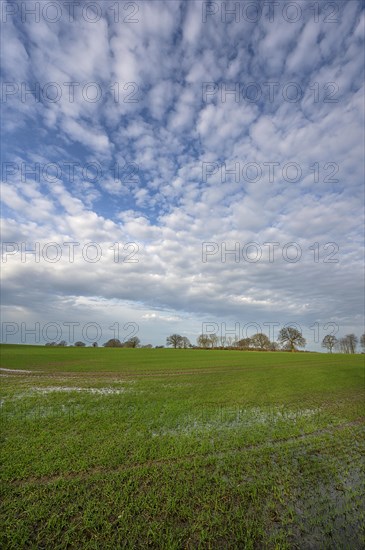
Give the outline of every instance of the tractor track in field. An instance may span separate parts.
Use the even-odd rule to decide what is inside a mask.
[[[234,369],[231,368],[222,370],[217,368],[213,370],[209,369],[204,370],[200,369],[185,371],[171,371],[167,370],[161,371],[144,371],[122,372],[118,371],[98,372],[74,372],[60,371],[56,372],[15,370],[7,369],[0,370],[0,376],[13,376],[18,377],[23,376],[58,379],[62,378],[77,379],[81,377],[84,379],[90,379],[90,380],[107,378],[124,379],[142,379],[174,377],[199,375],[204,374],[208,375],[217,374],[233,374],[244,369],[240,368]]]
[[[0,375],[26,375],[39,374],[43,371],[35,371],[20,369],[12,369],[4,367],[0,367]]]
[[[22,479],[3,480],[3,483],[7,483],[15,487],[23,487],[29,485],[45,485],[65,481],[78,481],[86,480],[93,476],[122,473],[139,469],[178,464],[188,461],[203,460],[208,460],[211,458],[223,458],[227,456],[232,456],[252,450],[256,450],[267,447],[276,447],[286,443],[303,440],[319,435],[332,434],[337,431],[353,426],[365,425],[365,417],[359,417],[357,419],[334,426],[326,428],[322,428],[305,434],[301,434],[284,438],[280,438],[269,442],[262,442],[245,446],[239,448],[222,451],[211,452],[204,454],[195,453],[182,456],[174,457],[158,458],[130,464],[126,464],[111,468],[104,468],[100,466],[94,467],[82,472],[68,472],[46,476],[34,477],[34,476]]]
[[[100,371],[96,372],[84,371],[74,372],[76,371],[63,371],[27,370],[0,368],[0,374],[30,376],[34,375],[43,377],[56,378],[66,377],[73,378],[77,378],[81,377],[90,379],[107,377],[135,378],[144,379],[142,378],[161,377],[184,376],[207,374],[227,374],[248,371],[256,371],[260,370],[260,366],[246,366],[228,367],[222,365],[210,368],[200,368],[185,370],[150,370],[130,371],[126,372],[120,371]],[[272,368],[291,368],[287,365],[271,365]],[[58,366],[62,366],[62,363],[50,363],[47,365]],[[65,366],[70,363],[64,363]]]

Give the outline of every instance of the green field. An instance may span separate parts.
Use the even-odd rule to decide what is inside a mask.
[[[152,349],[65,348],[1,345],[1,387],[2,532],[0,542],[2,548],[75,549],[153,548],[158,549],[360,549],[365,547],[364,518],[365,503],[364,478],[364,356],[335,354]]]

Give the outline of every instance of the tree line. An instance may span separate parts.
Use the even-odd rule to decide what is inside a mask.
[[[121,342],[119,339],[115,338],[109,340],[103,344],[103,347],[133,348],[142,347],[150,348],[154,347],[150,344],[145,346],[141,346],[140,339],[136,336],[131,338],[125,342]],[[62,341],[58,343],[54,342],[44,344],[48,347],[67,347],[67,341],[62,340]],[[73,345],[68,347],[86,347],[85,343],[81,341],[76,341]],[[94,342],[91,347],[99,347],[98,342]]]
[[[243,338],[238,340],[231,337],[219,336],[215,334],[202,334],[197,337],[197,346],[191,345],[188,339],[178,334],[173,334],[166,339],[166,345],[175,348],[185,348],[189,347],[193,348],[214,349],[230,349],[269,351],[295,351],[306,346],[306,339],[302,336],[301,332],[293,327],[285,327],[280,330],[277,341],[271,342],[267,335],[262,333],[257,333],[250,337]],[[356,353],[357,346],[360,340],[361,349],[365,352],[365,333],[359,338],[352,333],[338,339],[333,335],[326,335],[320,345],[331,353],[335,350],[341,353]]]
[[[250,337],[243,338],[238,340],[231,337],[232,336],[225,337],[214,334],[202,334],[197,337],[197,345],[193,345],[187,337],[176,334],[172,334],[166,338],[166,346],[178,349],[232,349],[250,351],[290,351],[294,352],[301,348],[305,348],[306,344],[306,340],[302,335],[300,331],[293,327],[285,327],[280,330],[277,341],[271,341],[266,334],[261,333],[257,333]],[[330,354],[334,350],[341,353],[352,354],[356,353],[357,347],[359,343],[364,353],[365,351],[365,332],[359,339],[355,334],[351,333],[343,337],[337,338],[333,335],[326,335],[321,342],[321,347],[327,349]],[[104,343],[102,347],[125,348],[152,348],[152,344],[142,345],[139,338],[136,335],[125,342],[121,342],[119,339],[113,338]],[[58,343],[54,342],[44,344],[50,347],[66,347],[68,343],[64,340]],[[85,342],[77,341],[72,347],[86,347]],[[91,347],[98,347],[98,343],[94,342]],[[155,348],[162,348],[165,346],[155,346]]]
[[[272,351],[284,350],[289,351],[297,351],[298,348],[303,348],[306,344],[306,340],[298,330],[293,327],[284,327],[279,333],[278,342],[272,342],[265,333],[257,333],[250,337],[243,338],[238,340],[230,336],[222,336],[220,337],[216,334],[202,334],[197,337],[197,346],[191,345],[187,338],[177,334],[167,337],[166,344],[175,348],[184,348],[188,347],[208,349],[232,349],[249,350]]]
[[[356,353],[356,349],[359,342],[358,337],[353,333],[352,333],[338,339],[333,335],[326,335],[323,339],[322,343],[322,347],[327,349],[331,354],[334,349],[341,353],[352,354]],[[363,351],[365,351],[365,332],[360,338],[360,345]]]

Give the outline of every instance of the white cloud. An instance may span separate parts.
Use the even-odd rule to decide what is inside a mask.
[[[24,241],[98,243],[104,254],[94,265],[81,256],[77,262],[22,262],[16,254],[3,267],[9,319],[20,313],[27,319],[49,318],[48,306],[51,296],[59,320],[75,315],[81,319],[100,318],[105,325],[116,319],[141,323],[156,342],[163,343],[168,329],[199,334],[202,320],[290,321],[299,317],[303,323],[330,322],[356,327],[360,323],[361,267],[356,251],[362,246],[363,154],[363,10],[355,1],[342,6],[339,24],[315,23],[304,2],[300,4],[305,15],[295,24],[287,23],[279,14],[273,22],[264,17],[255,25],[246,21],[223,23],[218,15],[203,25],[200,2],[139,2],[138,23],[115,23],[110,15],[91,25],[79,18],[74,23],[4,24],[5,74],[9,81],[79,82],[73,103],[64,94],[59,102],[25,103],[16,98],[5,105],[5,127],[9,130],[8,159],[20,162],[102,162],[104,175],[95,183],[81,173],[71,183],[63,176],[53,182],[21,180],[19,173],[3,184],[4,236],[10,242]],[[223,103],[219,91],[209,103],[202,100],[202,82],[229,86],[256,82],[265,93],[264,82],[277,82],[278,91],[273,102],[265,96],[251,103],[241,95],[237,103],[230,94]],[[112,244],[121,243],[121,249],[130,242],[138,244],[138,263],[114,262]],[[242,260],[242,246],[257,241],[265,255],[257,264]],[[303,256],[297,264],[283,260],[282,247],[294,240],[301,246]],[[104,94],[100,102],[85,101],[81,83],[98,82]],[[282,167],[289,162],[298,162],[304,175],[295,184],[284,178]],[[295,80],[304,92],[296,103],[284,99],[282,86]],[[259,181],[250,181],[241,170],[246,163],[257,163],[264,171]],[[327,241],[339,244],[338,264],[325,263]],[[219,251],[206,262],[202,262],[202,242],[216,242]],[[229,250],[239,242],[241,258],[236,264],[232,255],[222,262],[223,242]],[[279,242],[278,259],[270,263],[263,242]],[[220,168],[206,180],[202,177],[202,164],[212,162]],[[267,180],[266,162],[279,163],[273,183]],[[229,169],[239,163],[239,178],[222,176],[222,165]],[[123,86],[134,81],[139,101],[125,100],[133,90]],[[315,263],[310,245],[319,242],[320,261]],[[111,166],[117,162],[123,169],[119,178],[114,175]],[[337,182],[329,179],[333,165],[338,165]],[[113,94],[115,82],[120,86],[118,102]],[[333,90],[337,103],[324,101]],[[125,177],[129,167],[137,168],[133,177]],[[314,178],[314,164],[318,164],[318,181]],[[334,90],[325,86],[336,83]]]

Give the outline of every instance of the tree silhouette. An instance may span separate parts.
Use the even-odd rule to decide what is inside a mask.
[[[174,348],[182,347],[183,343],[183,340],[181,335],[177,334],[172,334],[166,338],[166,343],[168,346],[172,346]]]
[[[323,339],[321,345],[324,348],[328,349],[330,353],[332,353],[332,349],[336,346],[338,342],[337,338],[333,335],[326,335]]]
[[[278,337],[278,341],[294,353],[297,349],[297,347],[305,347],[306,343],[305,339],[302,335],[300,331],[293,327],[283,327],[280,331]]]

